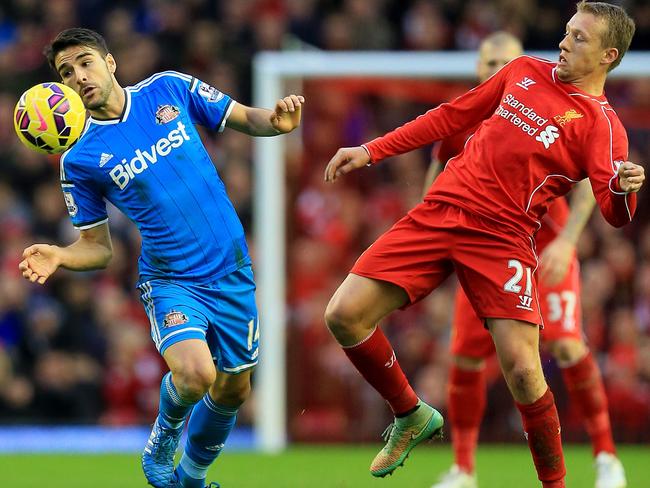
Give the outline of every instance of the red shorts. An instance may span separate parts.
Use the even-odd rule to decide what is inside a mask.
[[[406,290],[412,304],[424,298],[455,270],[476,313],[483,318],[506,318],[541,324],[534,274],[537,262],[531,238],[507,231],[496,223],[465,211],[459,207],[437,202],[424,202],[414,208],[388,231],[378,238],[358,259],[350,272],[361,276],[393,283]]]
[[[552,287],[539,283],[539,296],[544,323],[544,327],[541,331],[541,338],[543,342],[550,342],[563,338],[571,338],[582,341],[579,269],[579,264],[576,258],[571,265],[564,280],[557,285]],[[455,355],[460,355],[475,358],[487,358],[496,352],[490,335],[484,327],[483,321],[478,318],[463,290],[459,287],[456,294],[451,344],[451,352]]]

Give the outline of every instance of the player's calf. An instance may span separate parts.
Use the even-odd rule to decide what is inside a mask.
[[[502,319],[490,319],[488,323],[495,345],[504,376],[522,417],[523,425],[538,476],[545,488],[564,488],[565,469],[560,432],[560,424],[553,396],[544,379],[539,356],[539,333],[537,327],[523,321]]]
[[[178,446],[186,417],[196,402],[192,400],[192,395],[187,395],[187,389],[177,388],[177,386],[188,385],[181,378],[180,382],[178,376],[169,372],[162,379],[160,391],[159,413],[141,457],[142,468],[148,483],[157,488],[166,488],[172,479],[174,467],[174,456]]]
[[[561,429],[552,391],[548,388],[543,396],[531,404],[515,403],[521,414],[524,430],[539,479],[545,488],[563,488],[566,472],[563,455],[561,439]]]
[[[174,478],[182,488],[204,488],[208,469],[224,449],[227,439],[235,424],[239,406],[247,399],[250,393],[250,380],[252,368],[237,374],[230,374],[222,372],[217,373],[217,379],[203,399],[195,406],[189,419],[187,432],[188,438],[183,455],[174,473]]]

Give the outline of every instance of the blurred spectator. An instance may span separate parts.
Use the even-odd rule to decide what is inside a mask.
[[[451,30],[449,25],[436,7],[434,3],[423,0],[418,0],[407,12],[404,16],[403,22],[404,44],[405,48],[411,50],[435,50],[444,49],[450,47],[450,38]]]

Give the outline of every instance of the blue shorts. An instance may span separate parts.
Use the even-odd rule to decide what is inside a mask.
[[[170,345],[189,339],[198,339],[206,341],[215,361],[218,370],[229,373],[237,373],[255,366],[258,361],[259,324],[255,296],[255,286],[251,266],[245,266],[209,284],[198,284],[166,279],[154,279],[141,283],[138,287],[141,293],[141,299],[151,323],[151,335],[161,356]]]

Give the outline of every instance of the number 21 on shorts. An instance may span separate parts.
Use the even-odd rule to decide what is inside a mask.
[[[519,298],[519,304],[515,307],[527,310],[532,310],[531,306],[532,302],[532,289],[533,285],[532,278],[532,271],[530,267],[524,267],[519,260],[512,259],[508,261],[508,269],[514,269],[514,274],[504,285],[504,291],[517,294]],[[522,295],[522,279],[525,279],[525,287]]]

